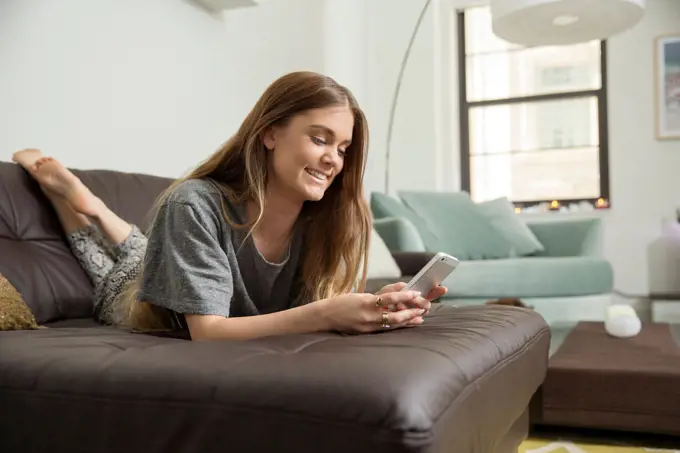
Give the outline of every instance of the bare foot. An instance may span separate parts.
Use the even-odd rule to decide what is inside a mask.
[[[53,194],[61,197],[67,201],[76,212],[92,217],[97,218],[105,207],[102,201],[97,197],[83,184],[81,180],[59,162],[51,157],[41,157],[28,169],[31,174],[46,192],[47,195]]]
[[[15,152],[12,156],[12,160],[26,169],[30,170],[39,158],[43,157],[42,152],[38,149],[34,149],[30,148]]]

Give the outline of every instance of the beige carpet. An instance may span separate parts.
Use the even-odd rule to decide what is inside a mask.
[[[637,447],[610,445],[601,445],[563,441],[529,439],[520,446],[519,453],[640,453],[657,452],[680,453],[680,450],[658,449]]]

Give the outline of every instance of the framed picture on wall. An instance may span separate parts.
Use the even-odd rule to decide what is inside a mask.
[[[656,38],[655,52],[656,120],[656,133],[657,139],[680,139],[680,32],[676,35],[663,36]]]

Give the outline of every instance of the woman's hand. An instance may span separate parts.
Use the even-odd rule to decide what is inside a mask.
[[[415,304],[419,307],[426,309],[425,314],[429,313],[431,301],[436,300],[446,294],[448,288],[441,286],[439,286],[430,291],[430,293],[423,297],[419,297]],[[382,296],[382,294],[401,291],[407,284],[403,282],[398,282],[396,283],[384,286],[377,294],[378,296]],[[408,305],[401,303],[400,304],[396,304],[395,309],[400,310],[404,310],[410,308]]]
[[[426,312],[426,308],[418,305],[424,300],[429,308],[429,302],[420,296],[420,293],[411,291],[393,291],[382,293],[378,296],[364,293],[351,293],[315,302],[319,305],[318,316],[322,317],[328,329],[345,333],[366,333],[381,330],[391,330],[403,327],[422,324],[423,320],[422,316]],[[400,304],[407,305],[411,307],[400,310],[389,310]]]

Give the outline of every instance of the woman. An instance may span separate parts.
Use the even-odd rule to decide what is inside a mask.
[[[95,310],[98,318],[107,323],[127,325],[137,329],[188,329],[192,340],[245,339],[281,334],[326,331],[359,333],[421,324],[431,301],[446,292],[441,286],[425,297],[413,292],[400,292],[404,283],[385,286],[377,296],[351,290],[364,287],[367,250],[371,224],[362,186],[368,134],[365,116],[348,90],[327,77],[306,71],[285,75],[268,87],[232,138],[188,176],[175,182],[160,198],[148,235],[148,244],[137,228],[117,218],[58,162],[28,154],[15,156],[42,184],[58,211],[67,203],[75,215],[59,214],[77,256],[80,249],[101,250],[79,259],[87,264],[106,256],[112,258],[105,278],[97,284]],[[104,248],[94,229],[81,215],[92,218],[101,231],[115,244]],[[95,280],[99,274],[89,271]]]

